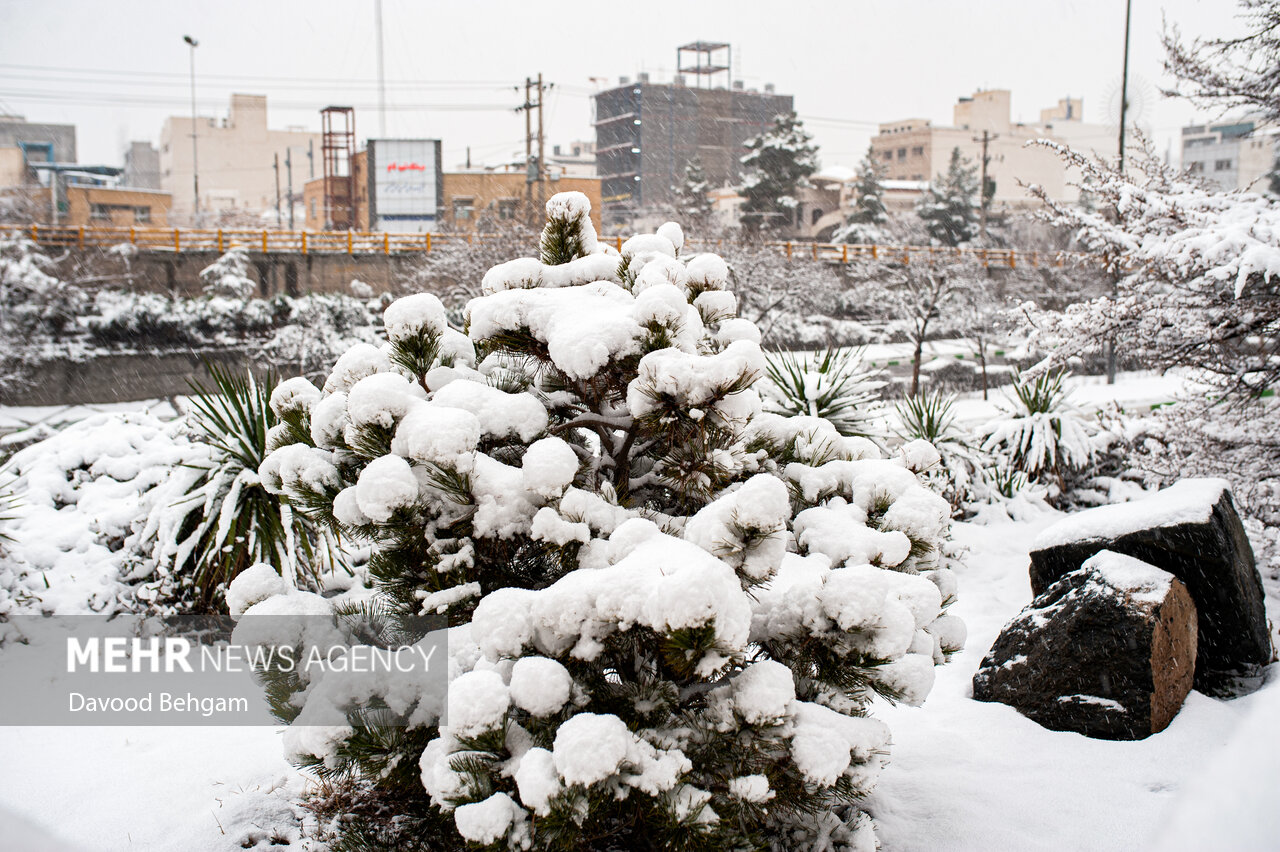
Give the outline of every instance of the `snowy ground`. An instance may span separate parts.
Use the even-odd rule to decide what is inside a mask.
[[[1168,730],[1138,743],[1108,742],[1044,730],[1007,707],[971,699],[971,676],[1002,626],[1031,599],[1026,567],[1031,540],[1059,515],[1049,512],[1035,519],[984,526],[957,524],[953,535],[969,549],[955,608],[970,629],[967,649],[939,671],[935,689],[922,709],[882,706],[875,711],[893,730],[892,761],[867,805],[879,823],[883,848],[892,852],[927,850],[1063,850],[1198,849],[1260,850],[1280,848],[1280,811],[1273,798],[1280,785],[1280,739],[1274,729],[1280,714],[1280,667],[1272,665],[1261,691],[1227,703],[1194,692]],[[289,805],[307,782],[281,758],[279,731],[273,728],[0,728],[0,850],[231,850],[270,847],[272,831],[295,838],[300,813]],[[1087,379],[1077,380],[1079,403],[1092,407],[1118,397],[1131,407],[1168,401],[1179,388],[1175,379],[1133,375],[1115,389]],[[992,404],[971,398],[962,403],[961,419],[978,422],[993,413]],[[1266,602],[1271,621],[1280,623],[1280,600],[1271,588]],[[2,416],[29,423],[22,412],[5,410]]]

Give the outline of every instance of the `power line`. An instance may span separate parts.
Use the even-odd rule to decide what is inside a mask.
[[[59,103],[86,106],[184,106],[188,102],[179,96],[77,93],[66,93],[42,91],[3,91],[0,97],[33,102]],[[387,109],[404,110],[471,111],[507,111],[511,109],[510,104],[480,103],[401,103],[388,105]],[[315,109],[330,99],[301,101],[292,100],[272,100],[270,106],[279,109]],[[199,102],[202,107],[208,109],[219,109],[226,105],[225,99],[205,98]],[[363,109],[377,109],[377,103],[357,101],[348,105]]]
[[[82,68],[0,63],[0,69],[29,72],[33,71],[83,75],[149,78],[158,81],[184,81],[185,75],[175,72]],[[217,74],[202,74],[200,78],[212,81],[234,81],[362,86],[377,88],[377,80],[358,79],[342,77],[288,77],[253,75]],[[402,80],[387,80],[386,85],[457,88],[490,87],[497,89],[509,88],[509,83],[497,80],[425,80],[406,79]]]

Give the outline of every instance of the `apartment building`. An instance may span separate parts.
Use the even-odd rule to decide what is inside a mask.
[[[308,180],[323,173],[321,134],[298,128],[274,130],[268,126],[267,97],[259,95],[232,94],[228,114],[225,118],[174,116],[165,120],[161,133],[159,160],[161,188],[172,194],[174,221],[191,222],[194,214],[193,156],[192,133],[196,134],[195,158],[199,171],[199,207],[202,215],[212,218],[223,212],[255,215],[275,210],[277,197],[275,164],[278,158],[282,193],[288,190],[287,162],[292,163],[292,184],[296,195]]]

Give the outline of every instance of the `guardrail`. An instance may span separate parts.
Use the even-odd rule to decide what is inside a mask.
[[[303,231],[235,229],[173,229],[30,225],[26,226],[0,225],[0,238],[24,237],[42,246],[68,248],[111,248],[128,243],[140,250],[155,252],[223,252],[236,245],[264,254],[397,255],[431,252],[445,245],[483,242],[493,235],[330,231]],[[1008,248],[959,248],[903,245],[851,244],[792,241],[769,241],[765,244],[790,258],[845,263],[866,259],[900,263],[935,263],[941,260],[970,258],[987,266],[1063,266],[1067,260],[1088,257],[1080,253],[1028,251]],[[690,239],[689,243],[712,251],[724,245],[727,241]],[[625,238],[611,235],[600,239],[620,249]]]

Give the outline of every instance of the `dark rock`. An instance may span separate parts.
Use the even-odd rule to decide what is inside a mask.
[[[1125,740],[1142,739],[1167,727],[1192,687],[1197,640],[1196,607],[1184,584],[1168,573],[1125,556],[1104,551],[1050,586],[1004,628],[973,678],[974,698],[1007,704],[1048,729],[1080,733],[1095,738]]]
[[[1252,551],[1224,479],[1186,479],[1146,499],[1079,512],[1050,527],[1038,537],[1031,558],[1030,575],[1033,594],[1039,595],[1058,579],[1080,567],[1087,559],[1104,549],[1128,555],[1173,574],[1186,585],[1199,612],[1199,632],[1195,687],[1208,695],[1229,695],[1239,690],[1240,679],[1255,677],[1273,658],[1264,605],[1264,593]]]

